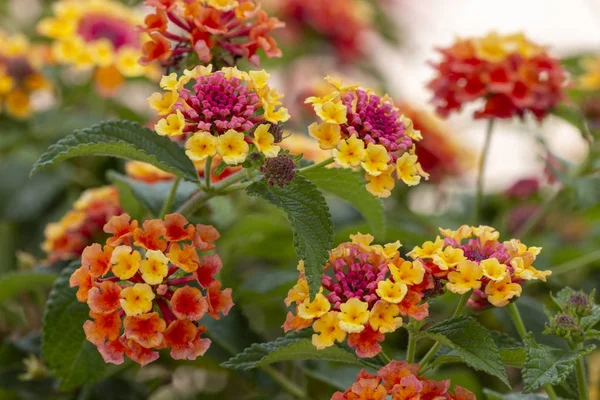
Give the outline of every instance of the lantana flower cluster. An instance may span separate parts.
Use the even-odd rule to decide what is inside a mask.
[[[545,48],[532,43],[521,33],[505,35],[492,32],[481,38],[458,39],[451,47],[438,49],[442,56],[441,62],[432,65],[436,71],[436,76],[427,86],[433,93],[433,102],[439,114],[445,117],[454,111],[460,111],[464,104],[479,101],[483,101],[484,105],[475,111],[475,118],[511,118],[515,116],[523,117],[528,111],[540,120],[563,99],[563,87],[565,83],[566,74],[559,61],[548,54]]]
[[[32,99],[39,93],[50,88],[50,83],[44,76],[41,70],[45,61],[44,49],[38,46],[33,46],[25,36],[19,34],[9,35],[0,31],[0,109],[13,118],[22,119],[29,117],[33,113]]]
[[[319,97],[314,96],[306,99],[306,103],[312,104],[314,111],[322,122],[309,125],[309,134],[317,140],[323,150],[331,149],[337,165],[347,168],[361,167],[366,171],[367,191],[379,197],[389,197],[395,185],[395,181],[392,175],[396,174],[398,179],[410,186],[417,185],[423,178],[428,179],[429,175],[423,170],[415,153],[414,143],[422,139],[420,132],[414,129],[412,121],[402,115],[388,96],[381,97],[366,89],[362,89],[358,84],[348,86],[328,76],[326,79],[332,87],[332,91],[327,95]]]
[[[137,26],[143,21],[131,8],[113,0],[60,0],[53,3],[53,15],[41,20],[38,26],[39,33],[52,39],[52,54],[58,62],[81,69],[93,69],[97,88],[100,93],[107,96],[114,95],[125,79],[144,76],[155,77],[157,72],[156,66],[142,66],[138,61],[142,54],[142,46],[147,40]]]
[[[490,306],[503,307],[522,294],[522,282],[535,279],[544,281],[551,272],[538,270],[533,266],[536,257],[541,251],[541,247],[528,247],[517,239],[512,239],[503,243],[499,242],[499,232],[488,226],[475,227],[463,225],[456,230],[440,229],[443,238],[437,237],[435,241],[425,242],[422,247],[415,247],[408,255],[416,261],[420,261],[438,280],[447,280],[445,287],[453,293],[463,294],[474,291],[467,305],[473,308],[480,309]]]
[[[309,296],[308,284],[305,277],[303,262],[299,263],[300,276],[298,282],[289,292],[285,302],[288,307],[294,304],[295,312],[288,312],[283,328],[286,332],[292,330],[300,330],[311,326],[315,333],[312,337],[312,343],[318,349],[323,349],[348,339],[348,345],[355,350],[358,356],[364,358],[375,357],[381,350],[380,344],[385,338],[385,334],[393,332],[403,325],[402,317],[408,316],[422,321],[428,315],[428,305],[424,300],[434,286],[434,280],[419,260],[407,261],[400,257],[398,250],[401,246],[399,241],[384,245],[372,245],[373,236],[358,233],[350,236],[352,241],[343,243],[331,251],[322,279],[322,287],[313,300]]]
[[[436,381],[419,375],[420,368],[418,364],[411,364],[404,361],[393,361],[381,368],[376,374],[371,374],[362,369],[355,382],[344,392],[336,392],[330,400],[359,400],[363,399],[374,400],[399,399],[476,400],[476,396],[468,390],[458,385],[454,386],[452,394],[450,390],[450,380]]]
[[[157,359],[159,355],[156,350],[170,347],[170,355],[175,359],[193,360],[205,353],[211,344],[210,339],[201,337],[207,328],[198,322],[207,314],[215,320],[227,314],[233,305],[230,289],[221,290],[222,283],[214,277],[223,266],[217,253],[210,255],[205,253],[215,248],[214,241],[219,238],[219,233],[214,227],[206,225],[191,225],[181,214],[167,214],[164,220],[154,219],[145,220],[141,226],[127,214],[113,217],[104,227],[104,231],[111,235],[103,246],[98,243],[93,244],[84,250],[81,259],[82,266],[74,272],[70,279],[70,287],[78,287],[76,299],[89,305],[91,320],[86,321],[83,326],[87,340],[96,345],[106,363],[120,364],[124,362],[124,355],[143,366]]]
[[[150,164],[138,161],[128,161],[125,165],[125,171],[127,176],[135,180],[151,184],[159,182],[167,182],[175,179],[175,175],[164,171]],[[215,175],[215,170],[218,166],[221,160],[219,156],[215,156],[211,168],[211,182],[217,182],[227,177],[240,170],[240,167],[226,167],[220,175]],[[205,173],[205,163],[201,162],[195,162],[194,164],[199,177],[204,179]]]
[[[48,262],[53,263],[57,261],[78,258],[86,246],[90,245],[102,232],[103,227],[113,216],[120,215],[123,211],[120,204],[118,190],[113,185],[86,190],[74,204],[72,209],[67,212],[59,221],[48,224],[44,230],[45,239],[42,245],[42,249],[46,253]]]
[[[173,67],[178,65],[180,61],[193,52],[197,55],[201,63],[206,64],[217,61],[233,67],[239,58],[245,58],[255,65],[260,65],[259,49],[263,50],[267,57],[280,57],[282,54],[271,34],[273,30],[283,27],[283,23],[277,19],[269,16],[254,0],[146,0],[145,3],[155,9],[154,13],[150,14],[145,18],[144,29],[151,39],[144,47],[141,62],[146,63],[156,60],[160,61],[164,67]]]
[[[595,57],[585,57],[580,61],[580,65],[583,71],[578,80],[578,85],[581,89],[588,90],[600,90],[600,55]]]
[[[173,137],[182,137],[185,141],[186,153],[191,160],[198,162],[218,154],[226,164],[234,165],[243,163],[251,150],[251,146],[268,158],[277,156],[281,147],[275,144],[282,140],[279,123],[287,121],[290,117],[286,108],[282,107],[281,100],[283,96],[268,84],[269,74],[264,71],[243,72],[235,68],[226,67],[219,71],[212,72],[212,66],[199,66],[191,71],[187,70],[179,78],[175,72],[161,79],[161,86],[166,92],[153,94],[148,100],[150,105],[163,118],[154,126],[158,134]]]

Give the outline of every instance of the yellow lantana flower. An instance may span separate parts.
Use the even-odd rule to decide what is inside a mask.
[[[120,303],[127,316],[133,316],[149,312],[152,308],[152,300],[156,297],[149,285],[140,283],[136,283],[134,286],[130,286],[123,289],[120,294],[121,298]]]
[[[399,282],[392,282],[391,280],[387,279],[378,282],[378,286],[376,290],[377,295],[381,298],[389,303],[397,304],[401,302],[407,294],[408,288],[406,284]]]
[[[422,178],[429,179],[429,174],[425,173],[418,162],[418,158],[416,155],[405,152],[402,156],[397,159],[396,166],[396,171],[398,179],[402,180],[406,185],[410,186],[414,186],[419,184]]]
[[[334,151],[334,156],[337,163],[344,167],[356,167],[360,165],[365,156],[364,142],[362,140],[358,139],[356,135],[352,135],[349,139],[340,141],[337,147]]]
[[[127,47],[128,48],[123,48],[117,53],[115,61],[115,66],[123,76],[128,77],[134,77],[143,75],[145,70],[145,66],[141,65],[138,61],[142,55],[141,51],[133,48]]]
[[[404,134],[412,139],[416,141],[419,141],[423,139],[421,132],[418,130],[414,129],[414,125],[413,121],[409,118],[403,115],[401,115],[400,120],[405,126]]]
[[[350,300],[340,305],[340,311],[337,316],[339,320],[339,325],[341,329],[349,333],[358,333],[363,331],[367,322],[369,319],[370,314],[368,310],[368,303],[362,301],[352,297]]]
[[[414,259],[419,258],[425,259],[432,258],[436,252],[444,246],[444,241],[437,235],[435,242],[430,241],[426,241],[422,247],[416,246],[414,248],[411,252],[407,253],[408,256]]]
[[[280,146],[274,145],[275,138],[269,131],[270,124],[261,124],[255,129],[254,134],[254,143],[258,150],[264,154],[269,158],[276,157],[280,150]]]
[[[150,285],[156,285],[162,283],[164,278],[168,275],[168,265],[169,259],[159,250],[146,250],[146,259],[140,262],[140,270],[143,280]]]
[[[371,143],[367,145],[365,156],[363,161],[361,165],[366,172],[371,175],[376,176],[380,175],[388,170],[388,164],[390,160],[390,157],[385,147],[384,146]]]
[[[176,72],[170,73],[172,74],[162,76],[162,77],[159,84],[162,89],[164,90],[173,91],[177,91],[181,89],[178,76]]]
[[[472,227],[465,225],[461,225],[457,230],[445,229],[440,228],[440,233],[444,236],[452,239],[459,242],[466,238],[470,238],[472,235]]]
[[[321,149],[325,150],[332,149],[336,148],[341,139],[341,133],[340,126],[336,124],[324,123],[312,123],[308,128],[309,135],[317,140]]]
[[[401,259],[398,259],[399,266],[393,263],[389,263],[388,266],[393,277],[395,282],[403,283],[409,285],[416,285],[422,283],[425,273],[425,269],[423,265],[420,260],[410,261],[405,261]]]
[[[483,276],[482,268],[476,263],[471,261],[463,261],[456,266],[456,271],[453,271],[448,274],[448,279],[449,281],[446,286],[452,293],[463,294],[471,290],[476,290],[480,289],[482,284],[481,279]]]
[[[538,279],[546,282],[546,276],[551,275],[553,272],[549,270],[543,271],[538,270],[531,264],[531,260],[523,257],[516,257],[510,261],[511,265],[514,269],[514,274],[518,277],[527,280]]]
[[[379,300],[375,304],[370,313],[369,320],[370,326],[376,331],[383,333],[389,333],[393,332],[402,326],[403,322],[402,318],[397,316],[401,313],[399,307],[395,304],[391,304],[385,301]]]
[[[341,329],[339,325],[338,312],[330,311],[325,314],[313,323],[313,329],[316,333],[312,335],[312,344],[319,350],[332,346],[336,342],[343,342],[346,337],[347,333]]]
[[[465,260],[464,251],[459,248],[455,248],[448,246],[444,249],[439,249],[433,257],[433,263],[438,266],[442,270],[448,270],[448,268],[456,266],[459,263]]]
[[[510,300],[514,297],[519,297],[522,292],[522,288],[519,284],[511,282],[511,278],[508,273],[503,280],[499,282],[490,281],[485,288],[485,292],[490,303],[497,307],[503,307],[509,304]]]
[[[388,165],[386,170],[378,176],[374,176],[368,173],[365,174],[365,178],[368,182],[366,186],[367,191],[373,195],[382,198],[386,198],[390,196],[395,186],[395,181],[392,175],[395,169],[393,165]]]
[[[298,314],[301,318],[309,320],[321,317],[331,309],[331,305],[326,297],[322,293],[318,293],[312,303],[308,297],[298,307]]]
[[[134,276],[139,269],[142,256],[137,250],[132,250],[131,246],[117,246],[112,253],[110,261],[112,266],[112,270],[113,274],[122,280],[126,280]]]
[[[233,164],[238,164],[244,162],[249,152],[249,146],[245,139],[244,134],[230,129],[224,134],[219,136],[217,142],[217,151],[225,163],[232,165]]]
[[[217,145],[218,141],[217,138],[208,132],[197,132],[186,141],[185,146],[187,156],[193,161],[202,161],[209,157],[214,156],[217,152]]]
[[[347,110],[346,106],[340,101],[335,101],[331,100],[323,103],[322,105],[316,105],[315,110],[316,114],[325,122],[333,123],[338,124],[343,124],[347,122],[347,118],[346,114]]]
[[[482,226],[472,228],[473,235],[479,239],[481,244],[484,245],[489,241],[495,241],[499,239],[500,233],[493,228],[489,226],[481,225]]]
[[[397,241],[392,243],[388,243],[383,246],[379,245],[374,245],[371,247],[381,254],[390,259],[394,258],[399,253],[398,250],[402,246],[401,242],[398,239]]]
[[[176,113],[168,115],[167,117],[160,120],[158,122],[155,126],[156,133],[163,136],[177,136],[183,134],[183,130],[185,126],[185,120],[183,115],[180,110],[176,110]]]
[[[179,97],[176,92],[167,92],[163,94],[155,92],[147,99],[150,107],[156,111],[159,116],[162,116],[170,114],[173,106],[177,101]]]
[[[508,272],[507,268],[505,264],[501,264],[498,260],[494,258],[483,260],[480,263],[484,275],[491,280],[496,282],[500,281],[504,279]]]

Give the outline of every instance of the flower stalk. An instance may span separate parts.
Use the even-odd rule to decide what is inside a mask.
[[[495,120],[492,118],[488,120],[485,138],[481,156],[479,161],[477,182],[476,191],[475,204],[473,213],[473,224],[477,224],[480,218],[482,209],[484,185],[484,181],[485,169],[490,147],[491,141],[494,125]]]

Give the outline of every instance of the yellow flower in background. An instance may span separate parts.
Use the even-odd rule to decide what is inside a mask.
[[[140,271],[142,275],[142,279],[148,284],[155,285],[162,283],[164,278],[167,276],[169,259],[159,250],[147,250],[145,256],[145,260],[141,261],[140,266]]]
[[[338,312],[329,311],[313,323],[313,329],[316,333],[312,335],[312,344],[319,350],[332,346],[336,341],[341,343],[345,340],[347,333],[341,329],[339,325]]]
[[[180,110],[176,110],[176,114],[171,114],[164,118],[158,121],[158,122],[155,126],[156,133],[163,136],[175,136],[182,135],[185,127],[185,120],[183,115]]]
[[[329,311],[331,307],[331,305],[327,299],[323,294],[318,293],[312,303],[308,297],[298,306],[298,314],[301,318],[309,320],[321,317],[323,315]]]
[[[167,115],[171,113],[173,105],[178,101],[179,95],[174,92],[167,92],[163,94],[157,92],[154,93],[147,99],[150,107],[157,112],[158,115],[161,116]]]
[[[152,308],[152,300],[156,297],[150,286],[146,284],[136,283],[135,285],[124,288],[120,294],[121,298],[120,303],[127,316],[133,316],[149,312]]]
[[[600,90],[600,56],[596,57],[589,57],[583,58],[580,62],[580,66],[582,67],[583,71],[582,75],[579,77],[578,82],[580,88],[587,90]]]
[[[485,293],[488,297],[488,301],[496,307],[503,307],[509,304],[510,300],[514,297],[518,297],[522,294],[522,289],[521,285],[511,282],[511,277],[507,274],[503,280],[498,282],[490,281],[485,289]]]
[[[482,284],[481,280],[483,276],[483,270],[477,263],[470,261],[463,261],[456,266],[456,271],[449,272],[448,277],[448,282],[446,286],[452,293],[463,294],[471,290],[475,290],[480,289]]]
[[[397,304],[403,300],[407,293],[408,289],[407,285],[398,281],[394,282],[388,279],[387,280],[378,281],[378,285],[376,291],[377,295],[389,303]]]
[[[254,143],[258,150],[264,154],[268,158],[276,157],[279,152],[281,148],[274,144],[275,140],[274,136],[269,132],[270,124],[261,124],[255,129],[254,136]]]
[[[374,176],[368,173],[365,174],[365,178],[368,182],[366,186],[367,191],[375,196],[382,198],[386,198],[390,196],[392,191],[395,186],[395,181],[392,175],[395,169],[393,165],[388,165],[386,170],[382,173],[376,176]]]
[[[401,317],[399,317],[400,311],[399,307],[395,304],[391,304],[385,301],[379,300],[375,304],[370,313],[369,320],[370,326],[376,331],[383,333],[389,333],[393,332],[402,326],[403,322]]]
[[[364,142],[360,140],[353,134],[348,140],[342,140],[334,151],[334,156],[337,163],[344,167],[355,167],[359,166],[364,158],[365,154]]]
[[[508,273],[507,268],[505,264],[501,264],[498,260],[494,258],[483,260],[480,263],[484,275],[491,280],[497,282],[502,281]]]
[[[388,170],[388,164],[391,159],[386,150],[384,146],[371,143],[367,145],[365,156],[363,161],[361,165],[366,172],[371,175],[377,176],[383,173]]]
[[[475,53],[480,58],[488,61],[495,62],[503,60],[510,51],[505,44],[505,39],[496,32],[492,31],[483,38],[474,40]]]
[[[338,124],[323,123],[314,123],[309,126],[308,130],[310,136],[318,140],[320,148],[324,150],[333,149],[340,143],[341,137],[340,128]]]
[[[425,268],[422,263],[418,260],[412,261],[405,261],[399,258],[397,262],[399,265],[390,262],[388,266],[395,282],[403,283],[409,285],[418,285],[423,281],[425,273]]]
[[[228,130],[225,134],[221,135],[217,138],[217,151],[225,163],[230,164],[238,164],[244,162],[249,151],[249,146],[245,139],[245,137],[243,133],[232,130]]]
[[[137,250],[133,250],[130,246],[117,246],[113,252],[110,261],[114,275],[123,280],[126,280],[134,276],[139,269],[141,261],[141,255]]]
[[[362,332],[365,327],[364,325],[368,322],[370,314],[368,310],[369,304],[355,298],[351,298],[346,302],[340,305],[340,312],[338,313],[339,325],[342,330],[349,333],[355,333]]]
[[[438,266],[442,270],[447,270],[451,267],[455,266],[459,263],[466,260],[463,250],[459,248],[455,248],[448,246],[444,249],[439,249],[433,256],[433,263]]]
[[[217,152],[217,147],[218,139],[209,132],[197,132],[186,141],[185,147],[187,156],[193,161],[204,161],[208,157],[214,156]]]

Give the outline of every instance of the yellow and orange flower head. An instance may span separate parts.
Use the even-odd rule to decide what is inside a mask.
[[[522,282],[535,279],[545,281],[552,271],[539,271],[532,265],[542,249],[538,247],[528,247],[516,239],[503,242],[498,241],[500,234],[494,228],[487,226],[474,227],[463,225],[456,230],[439,229],[444,239],[437,238],[435,242],[427,242],[422,247],[415,247],[408,255],[421,263],[434,275],[436,282],[447,281],[445,288],[453,293],[462,294],[474,291],[467,305],[473,308],[480,309],[491,306],[503,307],[522,294]]]
[[[82,69],[93,70],[97,88],[100,93],[106,96],[114,96],[125,79],[144,76],[155,78],[157,70],[155,66],[143,66],[138,61],[142,55],[142,47],[149,39],[139,31],[138,25],[142,23],[142,19],[130,8],[116,1],[110,0],[59,0],[53,4],[53,14],[41,20],[38,26],[38,32],[52,40],[52,55],[60,63]]]
[[[522,117],[529,111],[540,121],[563,99],[566,73],[559,61],[548,54],[545,48],[532,43],[520,33],[508,35],[500,35],[494,31],[483,37],[464,39],[458,39],[451,47],[439,49],[442,56],[441,62],[433,64],[437,74],[427,87],[433,91],[433,103],[440,115],[445,117],[454,111],[460,111],[464,104],[482,100],[484,105],[476,110],[474,114],[475,118],[511,118],[515,116]]]
[[[595,57],[588,57],[584,58],[580,61],[580,65],[583,71],[581,75],[578,80],[578,85],[581,89],[588,90],[600,90],[600,55]]]
[[[53,263],[59,260],[74,259],[82,255],[84,248],[92,243],[94,238],[103,234],[102,229],[111,217],[122,213],[117,188],[110,186],[86,190],[74,204],[72,209],[65,214],[59,221],[48,224],[44,230],[45,238],[41,248],[46,254],[48,263]]]
[[[203,64],[217,62],[232,66],[238,58],[244,58],[256,66],[260,64],[259,49],[269,58],[282,56],[282,54],[271,34],[273,30],[286,26],[276,18],[270,17],[265,11],[260,9],[259,2],[254,0],[146,0],[145,4],[155,9],[146,17],[142,28],[151,40],[143,46],[142,62],[147,63],[157,60],[166,68],[177,68],[183,59],[194,53]]]
[[[42,69],[45,60],[43,47],[32,45],[26,37],[20,34],[8,35],[0,30],[0,111],[15,119],[26,119],[35,111],[34,102],[35,96],[42,92],[51,89],[51,83],[43,76]]]
[[[424,301],[434,287],[434,279],[430,272],[418,261],[411,262],[400,258],[398,250],[401,245],[399,241],[384,245],[372,244],[373,236],[359,233],[350,236],[352,242],[344,242],[330,252],[330,256],[323,275],[321,291],[311,301],[302,261],[299,265],[300,276],[298,282],[288,293],[285,304],[294,307],[295,313],[290,311],[283,326],[285,331],[300,330],[312,325],[316,333],[313,337],[313,343],[319,350],[347,339],[349,347],[354,348],[359,357],[368,358],[377,355],[381,350],[380,344],[385,338],[385,334],[393,332],[403,325],[402,318],[408,316],[421,320],[428,316],[428,305]]]
[[[456,384],[450,392],[451,380],[437,381],[433,380],[419,374],[420,368],[419,364],[411,364],[404,361],[398,361],[394,360],[379,369],[375,375],[361,370],[352,386],[345,391],[334,393],[331,400],[345,400],[364,399],[375,400],[398,399],[425,399],[448,400],[476,400],[475,394]]]
[[[160,135],[185,139],[186,154],[193,161],[202,162],[208,158],[217,156],[229,165],[242,164],[252,150],[261,153],[267,158],[274,158],[279,154],[282,135],[279,123],[287,121],[290,116],[281,103],[282,95],[268,85],[269,75],[264,71],[241,72],[236,68],[227,67],[214,73],[210,64],[208,67],[199,66],[190,71],[186,70],[180,78],[175,74],[163,77],[161,87],[166,91],[163,95],[156,93],[149,98],[150,106],[163,116],[155,126],[156,132]],[[162,99],[168,96],[176,101],[164,106]]]
[[[147,220],[141,225],[126,214],[111,218],[105,225],[105,233],[112,234],[104,247],[96,243],[85,248],[82,255],[82,266],[73,273],[70,279],[70,286],[78,288],[77,299],[88,304],[92,320],[85,321],[83,328],[87,339],[98,347],[99,352],[107,363],[123,364],[125,355],[142,366],[159,358],[157,349],[170,348],[172,358],[193,360],[205,353],[211,340],[200,337],[207,329],[199,323],[207,315],[216,320],[228,314],[233,304],[230,289],[221,290],[221,283],[216,277],[222,266],[221,260],[217,254],[203,254],[215,248],[214,242],[220,235],[213,226],[190,224],[181,214],[167,214],[164,220]]]
[[[423,138],[414,128],[411,121],[399,113],[398,109],[388,96],[381,97],[356,85],[346,86],[341,82],[327,76],[326,81],[332,86],[330,92],[320,97],[308,97],[305,102],[312,105],[316,115],[320,118],[321,122],[312,124],[309,128],[309,134],[318,141],[323,150],[331,149],[336,162],[341,166],[347,168],[361,167],[365,172],[369,192],[378,197],[389,197],[395,185],[393,177],[394,171],[398,179],[410,186],[418,184],[422,178],[428,179],[429,175],[423,170],[415,154],[415,143]]]

